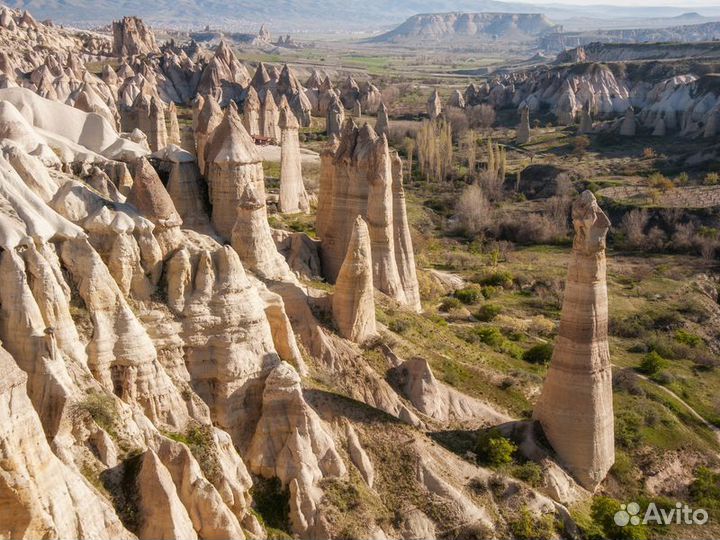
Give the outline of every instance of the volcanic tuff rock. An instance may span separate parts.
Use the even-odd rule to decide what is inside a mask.
[[[635,136],[637,127],[635,118],[635,114],[633,108],[629,107],[626,112],[621,124],[619,132],[621,136]]]
[[[326,132],[329,137],[336,136],[340,136],[345,119],[345,113],[343,105],[337,95],[333,95],[332,100],[327,107],[326,122]]]
[[[526,104],[520,107],[520,122],[516,130],[516,144],[525,144],[529,142],[530,138],[529,110]]]
[[[373,266],[373,278],[375,287],[401,303],[416,308],[414,300],[408,301],[408,294],[401,280],[397,265],[405,262],[396,260],[392,161],[385,136],[378,137],[368,123],[359,129],[351,119],[345,125],[340,143],[332,160],[326,159],[323,164],[331,169],[320,173],[322,178],[318,206],[323,212],[317,216],[320,223],[321,252],[323,271],[330,281],[336,280],[351,237],[355,218],[350,216],[363,216],[368,224],[371,239]],[[329,192],[331,197],[329,202],[323,199]]]
[[[387,135],[387,131],[389,127],[389,123],[388,118],[387,111],[384,103],[381,103],[377,111],[377,114],[375,126],[375,130],[378,135]]]
[[[303,181],[298,129],[299,125],[294,113],[287,107],[283,107],[280,111],[279,126],[281,133],[281,164],[279,198],[278,206],[281,213],[287,213],[308,212],[310,208],[308,198]]]
[[[255,147],[254,142],[245,129],[238,115],[232,108],[228,108],[220,124],[214,132],[211,143],[207,148],[206,156],[208,165],[207,174],[209,197],[212,207],[212,223],[219,234],[229,239],[236,221],[237,208],[247,185],[252,185],[264,198],[264,180],[261,156]]]
[[[278,251],[275,246],[267,219],[267,212],[264,197],[254,184],[248,183],[245,187],[242,195],[237,205],[236,221],[232,231],[232,244],[243,262],[248,268],[263,279],[274,280],[285,280],[290,278],[291,273],[286,261]]]
[[[562,462],[583,486],[592,491],[603,480],[614,461],[614,448],[612,380],[607,334],[608,313],[606,275],[605,239],[610,223],[590,191],[584,191],[573,205],[573,223],[576,231],[563,303],[560,327],[548,373],[533,415],[540,423],[550,443]]]
[[[435,120],[442,112],[442,103],[437,89],[435,89],[429,98],[427,102],[427,114],[430,120]]]
[[[113,53],[118,56],[122,56],[145,55],[159,52],[153,32],[146,26],[140,18],[136,17],[124,17],[122,20],[113,22],[112,28],[113,32]]]
[[[361,343],[376,333],[374,296],[372,269],[372,259],[369,232],[366,223],[359,215],[355,221],[347,252],[336,281],[336,288],[333,296],[332,307],[333,318],[342,336],[356,342]]]
[[[247,452],[250,469],[257,474],[270,478],[278,477],[283,485],[290,488],[290,517],[293,527],[302,537],[326,537],[328,528],[318,508],[323,494],[317,485],[322,478],[346,475],[346,468],[336,448],[332,438],[313,409],[305,402],[300,385],[300,378],[292,366],[283,362],[270,373],[266,380],[262,400],[262,410],[255,434]]]

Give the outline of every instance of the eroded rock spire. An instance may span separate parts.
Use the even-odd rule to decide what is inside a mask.
[[[590,191],[584,191],[574,204],[572,212],[575,235],[562,308],[560,327],[548,373],[533,416],[542,426],[545,434],[560,460],[583,486],[592,491],[603,480],[614,461],[614,427],[611,364],[608,343],[608,306],[606,276],[605,239],[610,223]]]

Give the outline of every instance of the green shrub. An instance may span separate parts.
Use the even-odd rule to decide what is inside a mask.
[[[656,374],[667,365],[666,360],[655,351],[651,351],[645,355],[638,368],[638,371],[647,375],[654,375]]]
[[[475,335],[478,337],[479,341],[492,347],[500,347],[504,343],[505,339],[499,329],[495,327],[479,327],[474,330]]]
[[[703,342],[702,338],[683,329],[678,329],[675,333],[675,340],[683,344],[687,345],[691,347],[696,347],[702,344]]]
[[[512,475],[534,487],[541,487],[543,483],[543,470],[540,465],[531,461],[526,462],[515,467],[512,471]]]
[[[550,362],[553,352],[553,344],[548,342],[549,343],[544,343],[538,344],[525,351],[522,356],[522,359],[530,363],[537,364],[546,364]]]
[[[498,315],[502,312],[501,306],[494,304],[485,304],[480,307],[475,316],[479,320],[485,322],[490,322]]]
[[[517,449],[517,445],[505,437],[496,428],[490,430],[481,432],[476,443],[475,452],[480,462],[492,466],[499,466],[512,462],[513,456]]]
[[[481,290],[483,297],[487,300],[494,297],[498,296],[499,292],[497,287],[491,286],[482,286]]]
[[[260,477],[254,480],[251,492],[257,514],[263,524],[270,528],[275,529],[288,535],[291,529],[289,517],[290,511],[290,496],[288,488],[283,488],[278,478],[264,479]],[[273,538],[278,538],[278,536],[273,536]]]
[[[212,482],[219,480],[222,474],[222,470],[217,452],[213,434],[213,428],[208,425],[197,425],[189,427],[184,433],[165,433],[166,436],[178,442],[186,444],[197,461],[206,478]]]
[[[403,319],[395,319],[389,322],[388,327],[391,331],[400,334],[406,333],[405,332],[410,329],[411,325],[410,321]]]
[[[500,352],[502,352],[511,356],[516,359],[521,359],[524,353],[523,349],[517,344],[513,342],[508,340],[504,340],[499,347]]]
[[[515,517],[510,520],[508,524],[513,537],[519,540],[542,540],[554,538],[557,536],[556,532],[555,521],[552,515],[548,514],[536,519],[527,507],[523,507]]]
[[[454,291],[454,296],[464,304],[468,305],[476,303],[479,299],[481,295],[481,291],[479,289],[472,287],[468,287]]]
[[[512,288],[513,282],[513,277],[511,273],[507,271],[496,271],[479,278],[478,283],[484,286],[500,287],[506,289]]]
[[[114,438],[116,437],[116,425],[117,411],[115,402],[112,396],[99,393],[91,393],[83,400],[74,405],[74,411],[79,412],[85,412],[89,414],[97,425]]]
[[[621,527],[615,523],[614,518],[615,514],[622,509],[620,502],[609,497],[599,496],[594,498],[591,508],[591,514],[594,521],[602,530],[606,538],[610,540],[645,540],[648,536],[648,532],[647,527],[641,524],[637,525],[629,525]]]
[[[462,304],[461,304],[460,300],[454,297],[445,297],[442,301],[439,307],[440,311],[447,312],[460,308]]]
[[[706,467],[699,467],[695,472],[695,477],[688,490],[693,501],[703,507],[716,509],[720,508],[720,473],[713,471]]]

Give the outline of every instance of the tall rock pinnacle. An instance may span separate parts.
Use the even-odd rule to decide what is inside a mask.
[[[282,108],[280,112],[279,125],[281,132],[281,165],[279,199],[279,210],[283,213],[309,212],[309,201],[303,182],[300,150],[298,130],[299,124],[292,110],[287,106]]]
[[[575,236],[562,309],[560,327],[550,366],[541,395],[534,409],[534,418],[540,422],[547,438],[561,461],[584,487],[592,490],[603,480],[614,461],[614,432],[612,380],[608,341],[608,307],[606,277],[605,239],[610,223],[590,191],[585,191],[574,204],[572,212]]]

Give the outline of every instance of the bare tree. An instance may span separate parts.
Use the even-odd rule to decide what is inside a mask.
[[[492,126],[496,118],[496,114],[495,110],[491,105],[485,104],[481,104],[471,107],[469,110],[469,124],[471,128],[488,128]]]
[[[467,234],[474,235],[484,231],[493,220],[493,210],[491,205],[480,186],[476,184],[471,184],[465,188],[456,205],[456,213],[459,227]]]
[[[638,248],[643,246],[645,242],[645,229],[649,220],[649,213],[644,209],[635,209],[625,215],[622,220],[621,228],[625,235],[627,243],[631,247]]]

